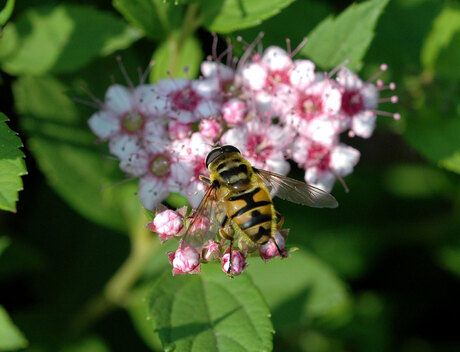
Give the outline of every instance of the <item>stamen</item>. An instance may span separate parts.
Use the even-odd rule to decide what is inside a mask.
[[[303,46],[307,43],[308,39],[309,38],[305,37],[303,39],[294,50],[291,54],[290,52],[290,57],[293,58],[303,47]]]
[[[381,116],[385,116],[394,118],[395,120],[399,120],[401,116],[400,115],[399,113],[392,113],[384,111],[376,110],[370,110],[372,111],[376,114]]]
[[[348,58],[344,60],[345,61],[334,68],[328,73],[325,73],[325,77],[328,79],[329,79],[334,75],[341,69],[345,67],[350,61],[350,58]]]
[[[331,170],[334,175],[340,183],[341,183],[344,188],[346,193],[349,193],[349,189],[342,177],[337,173],[333,170]]]
[[[381,74],[381,73],[385,72],[388,68],[387,64],[381,64],[379,70],[366,81],[368,83],[373,81],[377,79]]]
[[[96,102],[87,101],[87,100],[76,97],[71,97],[72,100],[80,104],[85,105],[89,107],[99,109],[103,108],[103,105],[100,104]]]
[[[155,64],[155,61],[153,60],[151,60],[147,66],[144,72],[140,75],[139,80],[140,85],[144,85],[147,80],[147,76],[148,77],[151,71]]]
[[[212,57],[214,61],[219,62],[221,62],[218,60],[217,51],[218,37],[215,32],[212,32],[211,34],[213,38],[212,47]]]
[[[381,103],[386,102],[390,102],[394,104],[398,102],[398,96],[390,96],[392,97],[382,98],[378,99],[378,102]]]
[[[123,76],[129,87],[133,89],[134,87],[134,85],[129,76],[127,72],[126,68],[123,63],[120,55],[119,54],[116,58],[117,61]]]
[[[81,83],[80,86],[80,87],[90,98],[92,100],[97,104],[102,107],[103,105],[104,107],[104,103],[98,98],[96,96],[86,85],[85,83]]]
[[[245,63],[252,53],[252,50],[253,52],[255,46],[260,42],[264,35],[264,32],[260,32],[259,34],[253,42],[249,45],[239,61],[237,68],[239,68]],[[239,38],[242,40],[242,39],[240,36]]]

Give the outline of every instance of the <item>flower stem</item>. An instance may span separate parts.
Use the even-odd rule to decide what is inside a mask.
[[[131,252],[125,261],[107,283],[101,293],[91,299],[77,315],[71,325],[71,332],[81,332],[89,328],[97,321],[114,309],[118,307],[126,307],[131,289],[137,281],[141,275],[148,259],[159,247],[159,241],[140,223],[131,235]],[[140,216],[142,220],[145,224],[145,218]]]

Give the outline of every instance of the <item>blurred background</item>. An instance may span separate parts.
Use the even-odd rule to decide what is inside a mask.
[[[360,77],[370,77],[383,61],[390,66],[383,79],[396,82],[399,104],[390,107],[402,114],[400,122],[380,116],[377,129],[370,140],[343,137],[344,142],[360,150],[362,157],[353,174],[346,178],[349,194],[337,183],[333,191],[341,206],[333,211],[305,208],[279,200],[275,204],[286,219],[286,227],[291,229],[288,245],[301,248],[291,259],[268,265],[254,261],[247,273],[261,290],[270,307],[275,330],[274,351],[349,351],[460,352],[458,323],[460,288],[460,4],[456,1],[426,0],[390,0],[377,23],[374,37],[363,60]],[[128,72],[132,77],[168,44],[161,34],[145,36],[136,26],[130,26],[121,1],[66,1],[33,0],[17,3],[0,39],[0,110],[10,118],[9,125],[23,141],[28,175],[23,177],[24,190],[20,192],[16,213],[0,211],[0,302],[18,329],[18,344],[12,347],[0,345],[0,350],[12,350],[23,347],[31,351],[136,351],[162,350],[146,317],[143,297],[151,283],[167,266],[167,246],[158,247],[121,307],[99,305],[93,301],[131,252],[130,231],[146,222],[134,193],[136,189],[135,181],[99,192],[98,187],[124,179],[115,162],[102,156],[108,153],[106,144],[94,145],[94,137],[85,124],[94,109],[73,102],[71,96],[84,96],[80,87],[83,82],[100,98],[113,80],[124,83],[115,56],[121,55]],[[297,0],[258,26],[221,36],[252,38],[260,31],[265,31],[264,45],[276,44],[284,47],[287,36],[296,44],[329,14],[337,15],[352,3],[348,1]],[[212,38],[207,28],[199,28],[195,33],[188,65],[192,65],[210,54]],[[76,34],[63,43],[68,57],[55,61],[49,58],[55,33],[72,25]],[[94,16],[95,30],[111,28],[111,41],[87,41],[82,19]],[[62,6],[73,6],[73,24],[61,12],[69,9]],[[303,173],[293,166],[291,176],[302,180]],[[22,50],[18,59],[11,60],[11,49]],[[293,272],[302,277],[302,283],[293,282]]]

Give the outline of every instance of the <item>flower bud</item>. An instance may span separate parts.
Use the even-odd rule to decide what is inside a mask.
[[[208,243],[204,248],[204,252],[203,259],[205,259],[207,261],[214,261],[216,260],[220,257],[219,244],[211,240],[210,239]]]
[[[239,251],[235,250],[232,251],[232,264],[229,273],[230,259],[230,252],[228,249],[222,257],[222,270],[226,273],[230,274],[237,275],[241,274],[248,265],[245,260],[245,256]]]
[[[184,230],[183,216],[178,212],[168,209],[157,213],[153,221],[147,224],[147,226],[150,230],[155,232],[159,234],[159,239],[163,242],[175,236],[179,236],[183,234]]]
[[[174,252],[168,252],[168,258],[170,263],[173,267],[172,273],[175,275],[189,273],[189,274],[200,273],[200,255],[193,247],[181,244],[178,249]]]
[[[259,251],[261,257],[265,262],[275,257],[279,257],[280,255],[279,249],[283,255],[283,257],[288,256],[288,254],[285,248],[285,243],[287,235],[287,230],[281,231],[286,235],[284,236],[278,230],[275,234],[275,237],[270,239],[266,244],[260,246]],[[276,243],[280,249],[277,248]]]
[[[207,138],[214,140],[219,136],[222,130],[222,126],[220,124],[217,120],[209,119],[205,119],[200,122],[199,127],[199,128],[201,135]]]
[[[228,101],[223,105],[222,110],[222,116],[225,121],[228,125],[235,125],[241,123],[245,118],[247,112],[247,108],[246,103],[239,99],[233,98]]]

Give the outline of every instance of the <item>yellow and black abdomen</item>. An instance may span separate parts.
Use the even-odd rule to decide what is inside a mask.
[[[272,232],[275,227],[275,218],[274,209],[268,191],[263,187],[256,185],[256,187],[252,187],[242,192],[236,194],[234,193],[226,199],[227,216],[253,243],[260,244],[264,244],[273,236]]]

